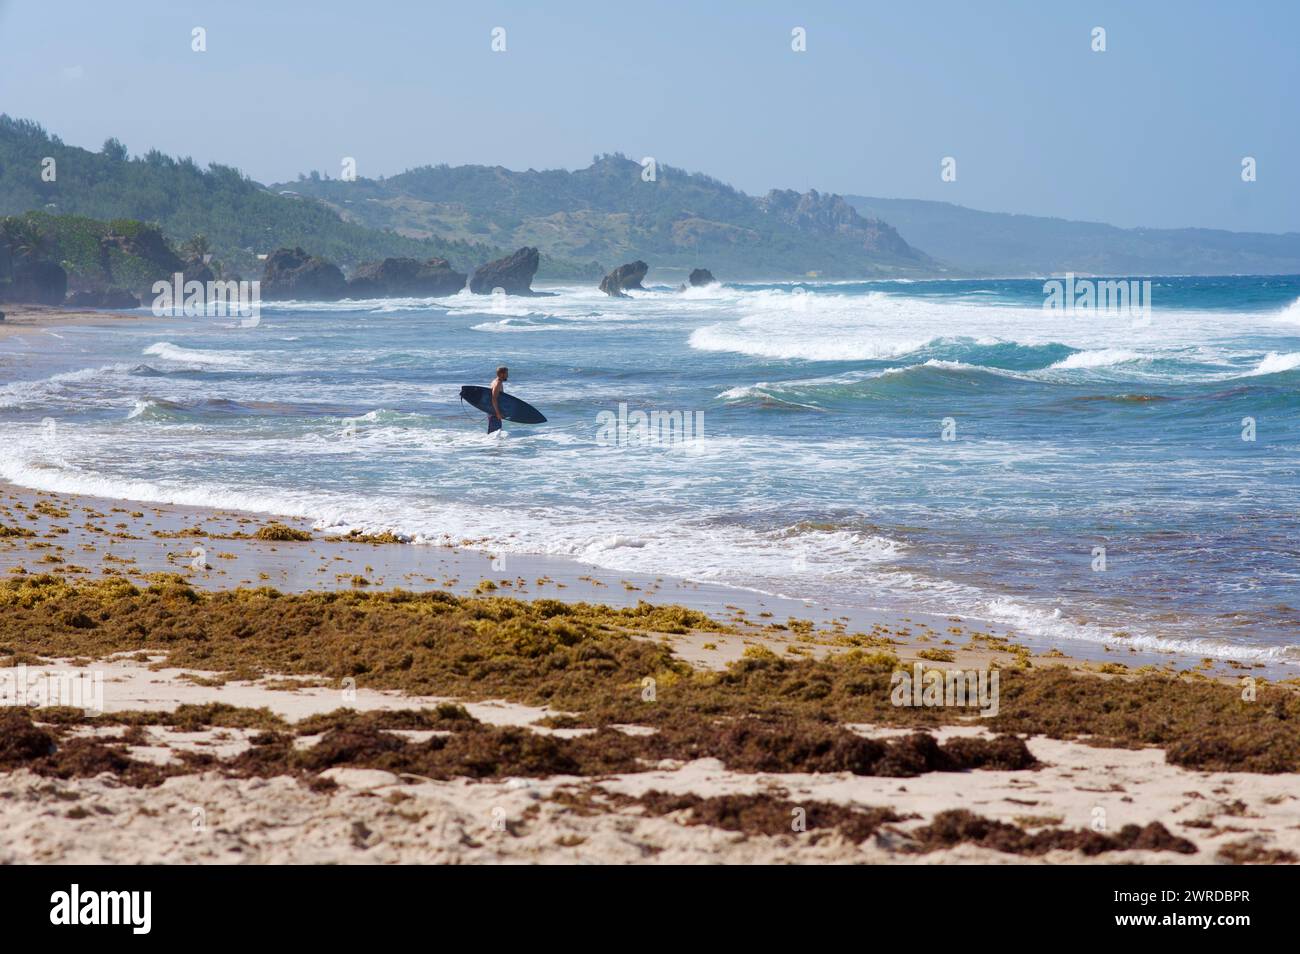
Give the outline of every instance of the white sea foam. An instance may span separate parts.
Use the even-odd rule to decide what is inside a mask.
[[[250,355],[235,352],[211,351],[182,347],[167,341],[161,341],[150,345],[144,349],[143,354],[159,357],[167,361],[189,365],[203,365],[248,368],[255,364]]]
[[[1284,353],[1272,352],[1262,359],[1257,367],[1245,376],[1254,376],[1274,374],[1295,369],[1300,366],[1300,352]]]
[[[1074,621],[1064,617],[1059,607],[1047,608],[1032,606],[1003,597],[979,600],[972,608],[975,614],[1040,638],[1096,644],[1119,645],[1153,653],[1174,653],[1260,663],[1279,662],[1293,664],[1300,663],[1300,650],[1296,647],[1272,646],[1253,646],[1202,637],[1176,637],[1129,629],[1121,640],[1112,629],[1092,623]]]
[[[1078,351],[1051,365],[1052,369],[1064,370],[1106,367],[1133,362],[1148,360],[1145,356],[1131,350],[1112,348]]]
[[[529,553],[566,557],[615,571],[677,576],[696,581],[740,586],[797,598],[833,599],[840,580],[888,604],[891,593],[898,605],[959,612],[1013,626],[1023,633],[1048,639],[1114,643],[1113,630],[1064,618],[1059,610],[991,595],[968,585],[920,577],[890,568],[908,549],[903,543],[878,533],[793,527],[780,531],[759,531],[739,527],[662,521],[633,510],[622,513],[582,507],[556,507],[545,510],[502,508],[408,493],[379,496],[213,483],[190,479],[145,480],[99,473],[64,459],[85,457],[76,428],[61,433],[58,453],[42,447],[36,429],[0,461],[1,479],[37,489],[121,499],[241,510],[307,518],[323,533],[391,531],[418,544],[467,547],[496,554]],[[1124,643],[1143,650],[1212,655],[1244,661],[1295,662],[1293,649],[1154,635],[1132,625]],[[410,432],[375,423],[393,412],[371,411],[355,440],[410,445]],[[483,434],[447,434],[467,446],[489,441]],[[320,444],[322,452],[338,453],[337,440]],[[291,451],[300,457],[310,442],[302,439]]]
[[[344,299],[335,301],[321,302],[305,300],[280,300],[262,303],[264,312],[270,310],[294,313],[321,314],[361,312],[378,314],[435,309],[445,306],[452,298],[412,298]]]
[[[938,336],[915,333],[890,321],[888,297],[881,292],[858,297],[840,294],[801,294],[765,291],[746,293],[737,304],[744,315],[739,321],[712,324],[697,328],[689,335],[689,346],[702,351],[727,351],[767,358],[818,361],[849,360],[873,360],[895,357],[919,349]]]
[[[115,364],[97,367],[89,367],[60,373],[41,379],[11,382],[0,387],[0,408],[12,408],[45,403],[52,399],[93,384],[99,380],[117,376],[132,371],[134,366],[125,364]]]
[[[718,399],[728,401],[756,400],[816,411],[825,411],[821,406],[810,403],[795,401],[787,397],[782,397],[772,392],[779,390],[789,391],[800,389],[798,384],[788,384],[778,387],[765,382],[760,382],[754,385],[730,388],[717,395]],[[810,385],[804,384],[803,389]]]
[[[682,299],[688,300],[705,301],[716,299],[725,294],[725,290],[721,284],[716,282],[707,285],[697,286],[686,286],[678,292]]]
[[[284,338],[210,335],[155,342],[145,350],[163,375],[131,373],[134,365],[84,369],[0,387],[0,406],[65,407],[74,423],[60,424],[57,447],[30,440],[0,460],[0,477],[45,489],[308,516],[320,529],[390,530],[419,542],[471,546],[494,553],[556,554],[614,570],[685,577],[826,601],[869,599],[894,606],[948,607],[1052,639],[1105,641],[1114,634],[1025,597],[1007,601],[996,594],[907,573],[902,565],[926,565],[886,530],[763,529],[796,518],[778,507],[815,518],[822,504],[866,515],[913,476],[933,480],[936,461],[945,468],[1058,473],[1072,450],[1051,441],[868,439],[850,426],[824,434],[791,416],[802,432],[783,435],[781,420],[757,433],[744,433],[745,417],[761,413],[733,403],[768,400],[814,408],[819,393],[923,369],[1027,378],[1047,384],[1078,380],[1077,369],[1104,368],[1107,379],[1171,374],[1168,368],[1195,363],[1200,377],[1277,373],[1300,365],[1281,329],[1260,316],[1242,320],[1251,332],[1279,337],[1276,352],[1224,338],[1222,315],[1157,314],[1153,329],[1129,329],[1031,308],[843,293],[827,285],[805,296],[721,286],[681,293],[652,291],[616,301],[587,286],[555,288],[556,296],[508,301],[508,311],[484,296],[306,307],[286,321],[305,343],[288,349]],[[490,341],[464,332],[612,329],[620,338],[613,369],[591,354],[558,357],[574,367],[528,381],[526,395],[551,414],[551,408],[581,401],[586,408],[666,401],[665,395],[699,384],[681,349],[751,354],[767,360],[854,361],[874,357],[899,366],[782,379],[788,370],[731,357],[686,356],[692,363],[740,369],[716,380],[721,408],[708,440],[676,452],[593,448],[594,421],[573,419],[572,407],[557,407],[551,425],[511,430],[508,442],[486,437],[479,416],[457,413],[453,385],[444,405],[431,406],[426,364],[440,374],[470,366],[455,345],[474,337],[483,351],[506,347],[548,361],[542,337]],[[465,474],[529,472],[528,506],[504,506],[466,488]],[[995,497],[962,503],[962,493],[945,496],[945,520],[994,522],[1021,501]],[[1056,364],[1033,371],[1010,371],[949,359],[990,353],[1041,364],[1078,348]],[[431,311],[437,335],[387,339],[412,326],[383,310]],[[172,331],[143,330],[145,336],[94,340],[124,357]],[[1133,646],[1175,649],[1176,638],[1128,624]],[[926,524],[925,504],[910,522],[892,502],[874,519],[896,526]],[[1209,654],[1261,660],[1281,651],[1247,644]],[[209,375],[235,368],[277,372],[291,361],[321,374]],[[220,428],[204,423],[209,401],[232,401]],[[345,416],[360,421],[347,449],[339,440]],[[1025,355],[1014,346],[1056,346]]]
[[[891,376],[916,372],[921,369],[928,368],[961,372],[974,372],[1017,380],[1036,380],[1035,372],[1024,372],[945,359],[928,359],[923,363],[885,368],[872,376]]]
[[[1129,318],[1075,313],[984,301],[909,297],[880,292],[849,294],[838,292],[834,285],[822,285],[802,295],[778,290],[751,291],[723,289],[715,307],[701,314],[728,319],[707,321],[690,332],[689,345],[696,350],[728,352],[778,360],[833,361],[889,360],[964,339],[978,345],[1006,343],[1030,347],[1064,344],[1076,351],[1045,371],[1111,368],[1146,378],[1150,373],[1140,369],[1161,357],[1182,358],[1199,349],[1204,363],[1230,366],[1236,353],[1230,343],[1222,342],[1223,314],[1209,311],[1157,311],[1148,325],[1136,326]],[[1277,313],[1243,313],[1232,317],[1242,331],[1254,328],[1266,333],[1279,322]],[[1293,303],[1283,314],[1300,318],[1300,303]]]
[[[1286,307],[1276,314],[1276,319],[1284,323],[1291,324],[1300,324],[1300,297],[1298,297]]]
[[[509,317],[494,321],[484,322],[471,326],[472,330],[493,333],[566,331],[572,330],[571,326],[559,323],[552,323],[540,322],[518,317]]]
[[[274,488],[249,482],[213,483],[180,464],[169,475],[144,479],[108,474],[80,462],[94,456],[104,435],[89,428],[61,428],[56,448],[43,441],[39,428],[32,426],[14,442],[14,452],[0,459],[0,478],[37,489],[152,502],[237,509],[310,518],[321,528],[345,526],[398,532],[420,542],[455,546],[466,545],[494,552],[537,553],[568,557],[616,570],[681,575],[686,566],[692,579],[722,582],[739,581],[747,574],[781,579],[794,569],[812,579],[851,576],[855,567],[885,563],[899,556],[903,545],[884,536],[844,530],[797,530],[769,532],[702,521],[666,522],[656,517],[652,501],[623,510],[562,505],[546,509],[506,508],[459,499],[442,499],[414,487],[376,495],[322,491],[288,484]],[[481,433],[457,432],[413,436],[409,429],[385,427],[371,418],[345,443],[336,437],[246,441],[246,446],[224,445],[228,464],[245,456],[286,455],[307,462],[311,451],[335,455],[366,452],[365,441],[392,448],[435,441],[448,451],[447,440],[484,446],[492,441]],[[545,438],[560,447],[580,443],[564,433]],[[727,447],[708,447],[709,452],[727,458],[738,449],[734,441]],[[672,480],[658,482],[659,492],[671,494]],[[611,463],[626,459],[630,451],[610,457]]]

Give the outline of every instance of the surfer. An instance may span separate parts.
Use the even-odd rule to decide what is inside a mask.
[[[496,369],[496,376],[489,390],[493,412],[489,417],[488,428],[488,434],[493,433],[501,428],[502,414],[498,402],[500,396],[503,392],[504,383],[508,380],[508,367],[502,365]]]
[[[495,378],[489,387],[463,385],[460,391],[460,399],[488,416],[488,435],[501,430],[503,421],[507,420],[521,424],[535,424],[546,423],[546,418],[535,407],[504,391],[504,385],[509,379],[508,367],[502,366],[497,369]]]

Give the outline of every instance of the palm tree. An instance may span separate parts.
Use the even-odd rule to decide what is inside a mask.
[[[15,268],[20,262],[37,258],[45,252],[49,242],[32,221],[26,217],[11,216],[0,218],[0,277],[11,278]]]
[[[211,247],[209,239],[204,234],[197,234],[182,244],[180,249],[183,257],[188,261],[195,261],[207,263],[210,259]]]
[[[14,260],[38,257],[48,245],[45,237],[31,220],[25,217],[11,216],[0,219],[0,244],[5,245]]]

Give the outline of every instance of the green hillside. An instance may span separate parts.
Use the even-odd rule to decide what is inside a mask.
[[[232,167],[213,164],[202,170],[191,158],[173,158],[155,150],[131,159],[122,143],[110,139],[99,153],[67,145],[36,123],[0,115],[0,214],[16,215],[34,210],[99,220],[132,219],[158,223],[166,237],[179,244],[199,234],[206,236],[215,259],[233,272],[256,278],[262,267],[256,256],[281,247],[301,246],[346,268],[388,256],[443,257],[464,271],[511,251],[478,241],[447,240],[434,236],[415,238],[347,222],[327,206],[302,197],[283,196],[254,182]],[[566,262],[543,261],[542,272],[556,277],[596,274],[597,268]],[[55,181],[42,181],[42,160],[47,157],[55,159]]]
[[[384,179],[332,180],[314,174],[273,188],[297,191],[327,203],[346,219],[373,228],[506,247],[534,245],[553,256],[615,264],[641,258],[656,268],[707,266],[722,278],[802,276],[814,272],[826,277],[857,277],[935,272],[936,263],[898,237],[888,224],[859,216],[840,196],[774,190],[762,198],[752,197],[710,177],[659,164],[653,181],[645,181],[641,164],[617,154],[598,157],[582,170],[515,171],[487,166],[426,166]]]

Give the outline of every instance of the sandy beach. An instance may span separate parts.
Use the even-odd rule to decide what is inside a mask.
[[[1013,863],[1208,864],[1245,860],[1293,862],[1300,847],[1300,811],[1291,776],[1190,772],[1166,765],[1161,750],[1111,750],[1038,738],[1028,744],[1044,767],[1032,772],[931,773],[919,778],[862,778],[846,773],[737,773],[711,758],[663,765],[633,774],[611,774],[594,780],[562,775],[534,778],[436,780],[376,769],[339,767],[322,770],[314,789],[291,777],[233,778],[216,772],[176,776],[153,788],[133,788],[108,775],[64,781],[17,770],[0,776],[0,814],[7,832],[0,854],[4,863],[653,863],[1009,864]],[[967,842],[934,849],[913,835],[944,812],[967,811],[1027,833],[1105,825],[1164,825],[1171,848],[1140,847],[1089,854],[1077,849],[1052,848],[1032,856]],[[860,841],[837,830],[791,830],[794,810],[830,804],[854,810],[887,805],[905,819],[885,824]],[[245,731],[222,729],[196,732],[152,732],[131,750],[136,758],[165,761],[178,750],[235,753],[249,746]],[[650,792],[737,803],[720,810],[722,825],[697,823],[690,807],[653,815],[631,800]],[[756,823],[743,818],[737,807],[750,799],[776,808]],[[976,730],[945,730],[935,734],[941,740]],[[861,727],[868,738],[880,731]]]
[[[21,334],[28,334],[59,326],[101,324],[137,320],[150,317],[146,311],[76,309],[60,306],[20,303],[5,303],[0,308],[5,318],[0,323],[0,337]]]
[[[30,683],[72,672],[102,680],[102,705],[96,710],[11,709],[0,781],[0,861],[56,863],[292,862],[297,863],[1175,863],[1294,862],[1300,852],[1300,807],[1285,746],[1263,771],[1251,762],[1259,740],[1217,754],[1187,753],[1145,740],[1144,708],[1235,707],[1242,731],[1277,733],[1256,715],[1300,711],[1296,688],[1223,661],[1138,660],[1118,646],[1094,659],[1040,651],[959,619],[838,618],[832,608],[662,579],[630,578],[555,559],[494,558],[472,550],[326,537],[301,520],[40,492],[0,487],[0,654]],[[452,629],[430,631],[429,656],[468,637],[494,639],[497,679],[473,681],[422,663],[418,646],[397,664],[369,661],[344,672],[327,659],[312,663],[323,630],[286,601],[336,598],[353,607],[350,625],[331,637],[347,648],[421,633],[421,614],[386,630],[368,614],[398,612],[388,601],[398,589],[454,601]],[[970,710],[893,708],[885,702],[890,674],[917,666],[1000,673],[1001,715],[989,720]],[[1056,709],[1063,686],[1092,697],[1122,690],[1138,718],[1099,737],[1070,725]],[[239,627],[274,626],[278,648],[221,648],[211,641],[228,627],[212,600],[266,602],[270,587],[282,607],[263,616],[241,611]],[[607,659],[578,689],[537,676],[536,659]],[[148,601],[148,619],[190,615],[184,633],[120,629]],[[648,678],[659,693],[650,718],[628,713],[627,700],[644,698]],[[578,607],[573,624],[558,629],[549,616],[564,604]],[[550,649],[520,649],[521,631],[544,634]],[[1237,703],[1246,675],[1265,701]],[[722,701],[739,679],[747,695]],[[705,696],[676,699],[682,684]],[[447,756],[462,743],[480,755]],[[1191,742],[1183,726],[1165,734]]]

